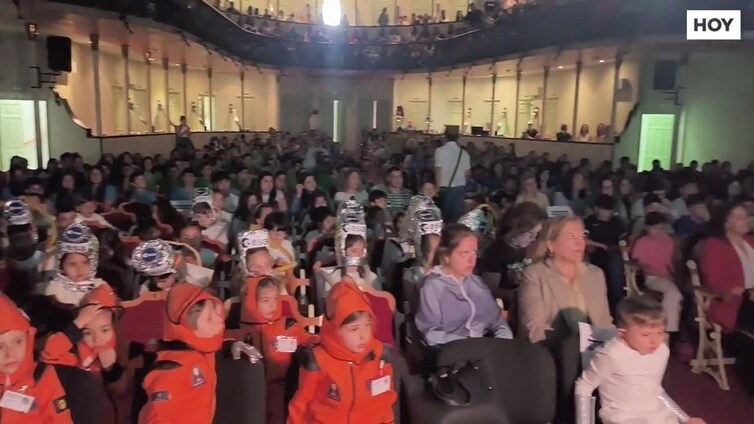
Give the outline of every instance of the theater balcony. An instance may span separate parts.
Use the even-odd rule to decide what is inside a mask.
[[[249,19],[243,14],[229,14],[201,0],[53,0],[58,3],[112,12],[127,20],[131,17],[149,19],[172,27],[224,54],[243,63],[278,68],[331,69],[365,71],[399,71],[404,72],[451,69],[526,55],[537,50],[550,47],[568,48],[598,42],[633,42],[657,39],[685,39],[687,9],[731,9],[744,10],[743,31],[754,25],[754,19],[746,19],[752,12],[746,0],[591,0],[544,2],[504,16],[490,26],[480,26],[443,40],[389,44],[389,34],[409,31],[408,27],[333,27],[325,29],[307,24],[265,20],[257,18]],[[327,32],[331,37],[313,38],[326,41],[303,41],[294,37],[272,36],[249,30],[257,25],[279,25],[278,32],[304,34],[321,31]],[[364,32],[371,41],[354,43],[351,35]],[[433,24],[444,30],[450,24]]]

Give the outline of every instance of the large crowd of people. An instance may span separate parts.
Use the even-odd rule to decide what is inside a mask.
[[[233,1],[229,1],[226,8],[219,0],[215,0],[213,7],[222,11],[240,26],[253,33],[293,40],[312,42],[332,42],[354,44],[389,44],[435,42],[459,36],[476,29],[492,26],[504,20],[537,6],[534,2],[509,2],[487,1],[484,8],[478,8],[471,2],[467,11],[458,10],[452,17],[446,10],[439,10],[436,15],[414,13],[397,17],[393,25],[389,25],[389,14],[387,8],[383,8],[376,22],[368,24],[375,25],[374,29],[364,26],[350,31],[347,15],[343,15],[339,26],[333,27],[324,25],[321,14],[315,17],[309,4],[306,5],[305,16],[300,16],[280,10],[276,12],[268,9],[263,10],[250,6],[244,11],[237,9]],[[405,31],[402,27],[410,27],[410,31]]]
[[[398,423],[402,370],[433,372],[445,347],[481,337],[544,347],[557,358],[566,342],[588,328],[608,335],[589,363],[576,359],[578,372],[567,378],[562,357],[557,362],[559,385],[572,394],[558,395],[557,422],[591,423],[593,393],[598,390],[602,422],[704,423],[684,413],[660,385],[670,356],[686,361],[693,357],[695,302],[686,260],[695,260],[711,299],[707,318],[723,327],[725,354],[739,357],[739,378],[751,385],[751,358],[742,355],[754,342],[754,282],[754,164],[734,172],[729,162],[676,164],[664,170],[658,161],[640,173],[627,157],[615,163],[517,152],[514,145],[459,143],[457,134],[435,137],[363,131],[358,150],[349,151],[318,130],[295,134],[271,130],[264,134],[228,134],[196,148],[185,132],[169,156],[136,153],[104,154],[97,163],[87,164],[79,153],[66,153],[35,171],[23,157],[14,157],[0,180],[3,204],[0,315],[0,423],[69,423],[82,405],[71,400],[82,387],[65,378],[68,367],[93,376],[104,392],[99,423],[209,423],[227,405],[214,388],[238,383],[218,377],[216,353],[262,368],[266,423]],[[161,302],[157,314],[162,324],[130,314],[131,306],[148,300]],[[126,337],[125,318],[160,336],[141,344]],[[642,295],[625,292],[625,267],[637,267]]]

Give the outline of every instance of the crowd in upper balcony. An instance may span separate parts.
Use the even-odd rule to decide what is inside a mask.
[[[474,3],[470,3],[466,11],[457,10],[455,16],[443,9],[434,16],[427,14],[402,15],[395,19],[395,25],[389,25],[390,19],[388,9],[384,7],[378,18],[374,29],[363,27],[351,30],[343,29],[350,26],[347,15],[343,15],[339,26],[324,26],[321,12],[318,16],[313,12],[310,4],[306,4],[306,11],[302,17],[292,13],[288,14],[282,9],[275,12],[269,9],[263,10],[250,6],[244,11],[236,9],[234,1],[229,1],[225,9],[220,0],[213,0],[213,7],[229,15],[238,25],[253,33],[299,41],[327,43],[368,44],[391,44],[432,42],[444,40],[459,36],[481,28],[492,26],[509,17],[515,16],[525,10],[536,6],[538,2],[531,0],[492,0],[486,1],[483,8],[478,8]],[[309,25],[291,25],[296,23]]]

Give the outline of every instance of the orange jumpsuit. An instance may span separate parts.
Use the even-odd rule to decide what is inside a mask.
[[[354,312],[364,311],[373,315],[367,299],[354,283],[349,281],[336,284],[328,295],[326,309],[330,315],[324,322],[321,333],[321,345],[305,352],[301,368],[299,388],[289,407],[288,424],[329,424],[333,423],[364,424],[385,424],[394,422],[393,405],[397,399],[393,380],[392,349],[380,343],[373,336],[363,352],[357,353],[350,350],[342,344],[337,332],[346,318]]]
[[[247,279],[240,321],[242,331],[246,334],[247,342],[257,348],[264,357],[265,370],[267,387],[267,406],[266,411],[268,424],[281,424],[285,422],[285,377],[290,367],[292,356],[298,346],[316,344],[319,340],[319,336],[308,333],[295,319],[282,317],[282,308],[280,300],[272,316],[267,318],[260,315],[257,308],[257,288],[260,281],[266,277],[252,277]]]
[[[109,370],[103,370],[97,356],[98,348],[92,348],[82,342],[84,332],[72,323],[64,331],[52,334],[46,341],[44,349],[41,354],[41,360],[47,364],[77,367],[100,375],[111,397],[99,400],[102,405],[110,405],[103,408],[103,422],[108,423],[126,424],[130,422],[130,416],[133,390],[131,386],[132,378],[126,370],[126,365],[117,361],[127,356],[122,349],[117,349],[115,334],[108,342],[106,346],[116,348],[117,354],[117,360]],[[117,298],[109,285],[105,284],[100,286],[85,296],[81,304],[86,305],[96,302],[106,308],[110,308],[115,315],[119,307]]]
[[[35,364],[33,355],[34,337],[36,332],[26,317],[11,300],[0,294],[0,334],[10,331],[23,331],[27,332],[26,352],[17,369],[11,374],[4,374],[0,372],[0,398],[6,400],[15,394],[26,396],[20,402],[31,402],[27,412],[9,407],[0,407],[0,424],[72,424],[72,419],[63,388],[53,367],[42,364]]]
[[[159,352],[153,370],[146,376],[143,386],[147,395],[147,402],[139,415],[139,424],[172,424],[177,423],[208,424],[212,423],[216,405],[216,387],[215,354],[223,345],[223,331],[211,338],[199,338],[187,321],[187,313],[191,306],[203,300],[220,301],[200,287],[186,283],[174,285],[167,299],[167,318],[165,322],[164,337],[166,342]]]

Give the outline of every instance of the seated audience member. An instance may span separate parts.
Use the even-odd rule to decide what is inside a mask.
[[[217,244],[220,248],[224,249],[228,242],[227,225],[219,219],[219,211],[216,211],[212,205],[212,197],[211,192],[205,189],[197,189],[193,200],[194,204],[192,208],[192,214],[194,219],[202,230],[203,239]]]
[[[501,338],[512,338],[512,332],[489,290],[479,277],[473,274],[476,262],[478,240],[476,234],[463,224],[450,224],[443,229],[437,252],[438,265],[425,277],[420,293],[420,299],[415,319],[417,329],[422,333],[427,345],[438,346],[454,340],[491,336]]]
[[[411,190],[404,187],[404,176],[401,168],[396,167],[392,167],[387,170],[386,175],[385,184],[376,188],[386,193],[387,201],[386,210],[392,214],[399,211],[405,211],[408,207],[412,194]]]
[[[84,189],[84,193],[91,196],[97,205],[97,212],[106,212],[111,210],[117,199],[117,195],[116,188],[104,179],[103,170],[102,166],[94,166],[89,173],[89,184],[86,185]]]
[[[375,189],[369,193],[369,205],[365,209],[365,216],[367,227],[370,231],[370,238],[377,240],[386,238],[387,231],[389,226],[389,214],[387,211],[387,194],[383,191]]]
[[[738,202],[721,207],[710,223],[710,238],[703,242],[701,251],[700,266],[702,283],[721,297],[712,300],[708,312],[708,319],[721,325],[725,333],[731,333],[742,327],[754,328],[754,322],[743,322],[740,311],[745,308],[751,308],[754,303],[752,296],[754,289],[754,238],[749,231],[748,217],[745,208]]]
[[[131,185],[131,193],[129,199],[130,202],[135,202],[144,203],[150,205],[154,204],[156,200],[156,196],[154,192],[148,190],[148,185],[147,180],[143,173],[138,173],[138,172],[131,175],[129,180]]]
[[[174,188],[170,196],[170,200],[175,201],[190,201],[193,199],[195,190],[195,181],[196,177],[193,171],[189,169],[182,170],[180,177],[182,186]]]
[[[288,212],[287,203],[285,193],[275,188],[274,183],[274,178],[271,172],[263,171],[258,177],[258,183],[257,194],[261,202],[276,205],[279,212]]]
[[[152,371],[146,376],[143,386],[147,395],[147,402],[139,414],[139,423],[171,423],[178,422],[210,424],[215,414],[217,376],[215,366],[215,353],[224,346],[224,309],[221,301],[197,286],[185,283],[175,285],[168,295],[165,322],[164,339]],[[240,359],[242,352],[253,364],[262,358],[255,348],[242,342],[233,341],[230,349],[234,359]]]
[[[380,290],[379,280],[366,262],[367,253],[366,240],[366,228],[363,208],[355,201],[349,200],[341,203],[336,220],[336,227],[334,243],[338,266],[333,269],[322,269],[323,280],[318,281],[317,293],[320,298],[324,298],[333,286],[347,276],[358,286],[372,286]]]
[[[669,223],[670,211],[664,204],[662,199],[658,194],[651,193],[644,196],[640,203],[643,205],[643,213],[633,220],[631,227],[631,235],[634,239],[640,236],[643,232],[645,228],[645,216],[652,212],[658,212],[666,216],[665,225],[668,234],[673,234],[673,228]]]
[[[495,296],[501,298],[505,305],[509,305],[514,301],[513,297],[516,289],[518,289],[523,271],[527,265],[526,256],[527,249],[536,239],[538,234],[547,218],[546,213],[535,204],[528,201],[515,206],[507,212],[503,220],[508,227],[501,227],[498,238],[483,252],[483,257],[480,262],[480,269],[483,278]]]
[[[273,273],[276,275],[284,275],[294,270],[297,265],[297,259],[296,252],[291,241],[288,237],[289,228],[285,213],[280,212],[271,212],[265,219],[263,228],[269,232],[269,245],[268,249],[274,264]]]
[[[408,269],[404,269],[402,275],[395,275],[394,278],[401,278],[403,282],[403,300],[409,302],[410,312],[413,313],[419,301],[419,290],[426,275],[432,272],[444,224],[440,210],[429,197],[418,195],[413,197],[407,213],[406,236],[406,246],[404,258],[415,257],[412,266]],[[394,267],[398,259],[394,259],[391,267],[386,269],[383,265],[383,276],[390,278],[394,273]],[[387,258],[383,256],[383,264]],[[387,249],[384,255],[387,256]]]
[[[214,250],[202,246],[203,237],[201,227],[196,223],[190,223],[180,231],[179,237],[179,241],[188,245],[198,252],[200,256],[201,263],[194,263],[194,255],[190,250],[184,248],[182,252],[187,259],[187,262],[207,268],[212,268],[218,255]]]
[[[66,395],[54,368],[35,361],[34,348],[36,329],[32,327],[26,314],[8,298],[0,294],[0,375],[3,400],[0,412],[0,422],[5,423],[52,424],[73,424],[72,417],[66,401]],[[12,401],[11,394],[16,394],[16,400]]]
[[[516,197],[515,204],[519,204],[525,202],[530,202],[535,204],[543,210],[550,206],[550,202],[545,194],[538,190],[536,176],[533,174],[526,174],[521,177],[521,193]]]
[[[171,245],[160,239],[143,242],[135,249],[132,255],[132,266],[136,272],[147,279],[141,286],[139,292],[140,295],[149,292],[169,291],[177,282],[182,280],[178,274],[176,263],[176,255]]]
[[[331,210],[327,207],[317,207],[310,214],[313,221],[310,231],[305,234],[304,239],[307,253],[311,252],[316,248],[318,244],[323,242],[327,239],[333,237],[335,222],[335,217]],[[315,254],[314,261],[319,262],[326,266],[328,266],[333,263],[335,259],[333,250],[328,247],[323,247]]]
[[[381,343],[375,339],[376,318],[365,295],[351,282],[347,280],[334,286],[326,300],[326,314],[321,331],[321,345],[302,351],[298,390],[289,405],[288,424],[316,424],[352,422],[357,423],[395,423],[393,404],[398,401],[392,361],[393,355],[392,348]]]
[[[101,214],[96,213],[97,205],[90,195],[82,194],[84,195],[78,195],[76,199],[76,206],[77,214],[74,222],[101,228],[114,228]]]
[[[661,212],[649,212],[646,216],[646,234],[637,240],[632,248],[631,257],[639,263],[645,275],[645,283],[646,287],[662,293],[662,305],[665,312],[667,332],[671,334],[671,342],[675,342],[674,338],[679,330],[681,311],[683,298],[675,281],[678,277],[674,264],[674,260],[676,256],[676,242],[665,230],[666,218]]]
[[[575,215],[583,217],[587,212],[587,184],[582,173],[578,171],[575,171],[563,181],[560,189],[553,195],[553,205],[569,207]]]
[[[689,215],[690,211],[690,205],[688,205],[688,200],[690,196],[698,195],[699,191],[698,183],[690,179],[684,181],[679,188],[679,197],[672,201],[670,209],[673,219],[676,220],[684,216]],[[682,174],[682,178],[687,176]]]
[[[346,200],[354,200],[363,206],[368,203],[368,194],[362,187],[360,172],[356,169],[350,169],[343,173],[343,177],[342,190],[336,193],[334,200],[337,204]]]
[[[665,342],[665,317],[663,307],[655,300],[647,296],[624,298],[618,306],[616,316],[619,336],[609,341],[596,351],[596,355],[577,381],[575,390],[576,398],[576,424],[590,424],[592,420],[592,393],[596,388],[599,392],[601,406],[598,417],[605,423],[618,424],[641,423],[678,423],[703,424],[704,420],[689,417],[664,390],[661,384],[669,358],[669,350]]]
[[[109,395],[106,399],[98,400],[107,403],[103,407],[102,423],[129,423],[130,400],[133,390],[131,378],[126,371],[124,366],[126,358],[118,357],[117,343],[115,331],[116,322],[122,311],[117,298],[111,287],[105,284],[98,287],[84,297],[75,319],[64,331],[52,334],[46,341],[40,359],[47,364],[75,367],[100,375]]]
[[[224,202],[221,209],[217,212],[224,211],[231,214],[238,208],[239,200],[239,196],[232,191],[230,175],[225,171],[214,171],[211,176],[211,181],[213,192],[218,192],[223,194]]]
[[[47,285],[44,292],[45,296],[51,296],[57,303],[77,307],[84,296],[100,285],[107,284],[96,276],[98,264],[99,246],[98,241],[89,228],[81,224],[72,224],[65,229],[58,241],[55,259],[55,276]]]
[[[518,297],[520,335],[532,342],[545,341],[552,346],[578,332],[578,323],[583,322],[601,328],[614,328],[609,309],[605,279],[603,272],[595,266],[584,262],[586,239],[583,223],[579,217],[563,217],[549,220],[538,234],[537,240],[530,248],[528,257],[533,263],[524,270]]]
[[[238,236],[238,240],[236,253],[239,264],[231,281],[231,291],[234,296],[240,296],[243,288],[248,278],[270,276],[273,274],[273,261],[269,251],[269,236],[267,231],[262,229],[241,232]]]
[[[706,205],[705,198],[699,194],[695,194],[688,197],[685,202],[688,212],[675,221],[674,226],[676,235],[683,239],[688,239],[698,237],[706,233],[710,215],[709,210]]]
[[[613,213],[614,201],[612,197],[607,195],[600,195],[596,200],[594,205],[595,213],[585,220],[585,227],[588,234],[587,246],[591,248],[590,257],[590,262],[601,269],[606,276],[609,302],[612,311],[623,296],[625,283],[623,272],[623,260],[619,243],[627,235],[623,222]]]
[[[313,206],[315,194],[318,192],[316,179],[313,174],[307,172],[299,174],[298,181],[299,182],[295,187],[295,195],[291,203],[290,211],[293,217],[300,217],[302,213]]]
[[[264,352],[265,376],[267,384],[267,424],[281,424],[285,422],[286,408],[285,389],[286,377],[292,362],[292,358],[298,349],[304,346],[310,346],[319,342],[319,336],[307,332],[294,318],[283,318],[278,282],[270,277],[249,276],[242,291],[242,305],[240,321],[241,327],[246,333],[245,340],[254,346],[259,352]]]
[[[264,223],[267,216],[275,211],[273,206],[267,203],[261,203],[256,205],[252,212],[252,223],[249,227],[249,229],[254,230],[264,229]]]

